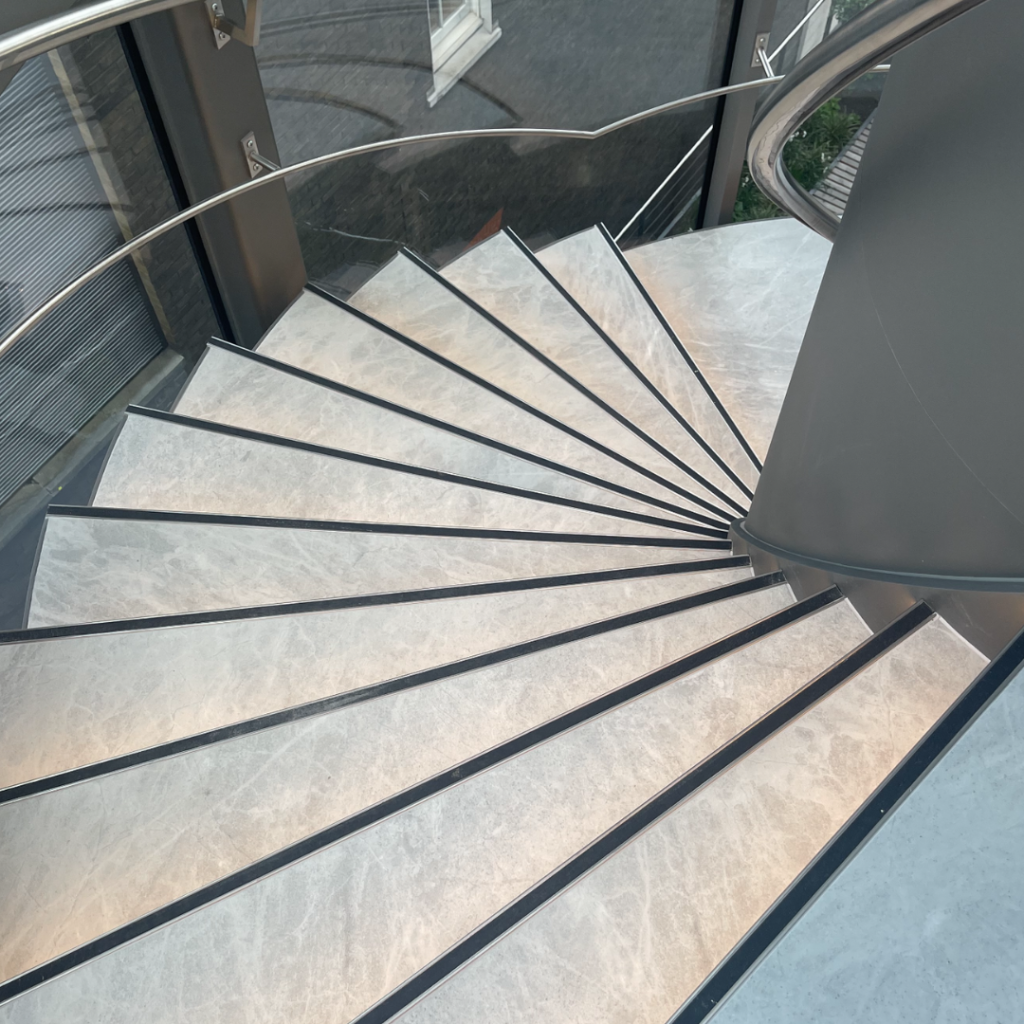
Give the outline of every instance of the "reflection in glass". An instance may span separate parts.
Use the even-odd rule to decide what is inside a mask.
[[[63,286],[140,231],[173,214],[177,208],[116,32],[100,33],[26,62],[0,89],[0,337]],[[117,410],[108,404],[120,393],[124,404],[176,374],[182,374],[217,327],[184,232],[176,232],[87,285],[0,359],[0,543],[13,519],[27,508],[24,487],[45,496],[46,483],[76,458],[72,438],[97,444],[114,427]]]
[[[612,0],[472,0],[430,0],[426,7],[376,0],[267,0],[257,57],[281,156],[286,163],[371,142],[414,134],[510,126],[595,128],[649,107],[722,84],[734,0],[649,0],[639,7]],[[535,245],[602,222],[617,233],[703,134],[715,116],[714,105],[652,120],[595,143],[566,143],[529,138],[459,145],[434,144],[389,151],[297,176],[288,185],[310,276],[348,293],[403,244],[438,262],[453,258],[483,232],[505,224]],[[468,40],[441,67],[455,70],[439,91],[437,32],[454,24],[453,38],[468,32]],[[706,147],[687,169],[695,185],[680,205],[699,192],[706,164]],[[682,219],[674,208],[665,222],[685,230],[692,206]]]

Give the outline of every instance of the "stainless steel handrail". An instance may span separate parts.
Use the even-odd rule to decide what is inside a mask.
[[[116,26],[142,16],[182,6],[193,0],[103,0],[101,2],[78,8],[0,36],[0,70],[16,66],[47,51],[98,31]]]
[[[0,341],[0,358],[53,311],[88,283],[122,260],[178,226],[222,204],[298,172],[334,163],[357,156],[418,144],[445,141],[460,141],[472,139],[534,137],[588,141],[596,140],[628,126],[661,114],[723,96],[776,83],[782,79],[774,77],[714,89],[669,102],[621,119],[595,130],[512,128],[465,130],[410,136],[377,142],[325,154],[260,175],[190,206],[125,243],[61,289],[20,323]]]
[[[757,109],[748,142],[747,157],[750,172],[757,186],[780,207],[829,240],[835,240],[840,221],[816,202],[787,172],[783,159],[784,146],[791,136],[818,107],[893,53],[948,21],[977,6],[985,0],[879,0],[834,33],[802,59],[777,87],[764,97]]]

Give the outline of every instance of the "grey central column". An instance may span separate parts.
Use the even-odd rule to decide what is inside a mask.
[[[990,0],[897,55],[827,269],[745,528],[756,543],[806,560],[867,570],[883,579],[903,574],[948,577],[943,585],[973,587],[988,579],[1024,578],[1024,187],[1024,120],[1020,113],[1020,55],[1024,50],[1024,5],[1018,0]]]

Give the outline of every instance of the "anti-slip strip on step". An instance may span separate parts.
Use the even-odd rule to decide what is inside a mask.
[[[93,763],[31,780],[0,790],[0,804],[62,787],[184,752],[315,716],[405,690],[595,636],[783,584],[787,581],[780,571],[702,592],[521,642],[498,649],[319,699]]]
[[[492,539],[546,543],[551,542],[586,545],[660,547],[715,551],[732,551],[729,540],[709,540],[685,538],[631,537],[614,535],[580,534],[534,531],[495,530],[473,527],[452,527],[375,523],[335,520],[323,520],[221,513],[211,513],[97,506],[49,505],[47,512],[48,516],[168,522],[255,527],[299,529],[314,531]]]
[[[540,272],[598,337],[605,343],[663,407],[742,492],[749,499],[753,499],[753,492],[726,462],[618,345],[578,302],[574,297],[510,228],[505,227],[501,230],[529,260],[536,270]]]
[[[534,464],[661,509],[715,527],[720,525],[718,520],[622,486],[610,484],[600,478],[443,421],[415,411],[295,366],[241,347],[218,338],[212,338],[209,345],[310,383],[386,410]]]
[[[861,847],[898,807],[903,800],[1024,666],[1024,633],[1023,629],[978,676],[946,711],[768,911],[667,1024],[700,1024],[726,998],[818,895],[856,854]]]
[[[598,229],[636,288],[659,322],[669,338],[688,366],[759,473],[763,471],[763,465],[691,356],[668,321],[626,259],[622,251],[604,224],[600,223]]]
[[[424,356],[506,401],[649,480],[690,500],[725,520],[730,520],[735,517],[675,483],[665,479],[658,474],[538,409],[390,327],[344,301],[320,285],[311,282],[306,285],[307,290],[342,309],[346,312]]]
[[[623,414],[593,392],[547,356],[533,346],[478,303],[442,276],[424,260],[408,248],[402,248],[399,255],[405,256],[445,288],[455,297],[539,361],[548,369],[573,387],[654,450],[721,500],[742,514],[746,514],[741,504],[708,480]],[[703,507],[714,507],[702,501]],[[691,500],[696,500],[696,496],[691,496]]]
[[[923,625],[935,613],[921,602],[792,695],[652,798],[414,975],[353,1020],[349,1024],[384,1024],[447,978],[527,918],[675,808],[689,796],[723,772]],[[836,588],[824,593],[840,596]]]
[[[278,448],[287,448],[405,474],[570,508],[615,518],[708,537],[725,538],[727,532],[704,527],[580,501],[564,497],[456,475],[440,471],[418,467],[281,436],[268,434],[244,428],[163,411],[129,405],[126,414],[146,417],[184,427],[269,445]]]
[[[749,556],[735,556],[546,576],[491,581],[333,598],[324,598],[232,608],[50,626],[40,626],[0,632],[0,645],[81,636],[92,636],[196,624],[234,621],[355,608],[433,601],[500,593],[573,586],[744,567],[750,565]]]
[[[100,956],[128,942],[203,907],[350,836],[560,734],[694,670],[722,658],[843,598],[838,588],[832,587],[626,684],[435,775],[187,895],[0,984],[0,1003],[7,1001],[48,980]],[[762,586],[783,582],[780,574],[760,578]],[[357,1020],[386,1020],[370,1010]],[[433,964],[412,978],[410,985],[432,970]],[[690,598],[672,604],[685,604]]]

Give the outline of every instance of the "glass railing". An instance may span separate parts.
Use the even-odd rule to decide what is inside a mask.
[[[257,59],[283,164],[369,142],[441,131],[513,127],[592,129],[668,101],[721,85],[735,5],[729,0],[659,0],[635,6],[602,0],[583,5],[534,0],[490,4],[474,0],[370,5],[343,0],[265,0]],[[512,225],[528,244],[543,244],[601,222],[617,233],[681,157],[699,142],[716,111],[712,104],[664,115],[595,142],[527,138],[439,144],[371,155],[295,176],[288,187],[309,276],[346,295],[403,245],[410,246],[429,259],[444,262],[502,224]],[[703,181],[707,147],[690,160],[688,172]]]
[[[220,332],[187,228],[180,227],[103,273],[41,322],[0,360],[0,550],[4,555],[0,586],[0,624],[20,625],[22,595],[7,589],[23,561],[30,569],[43,514],[49,501],[85,501],[122,411],[131,402],[168,405],[211,335]],[[5,335],[71,280],[130,239],[178,211],[179,199],[167,174],[161,149],[137,90],[130,62],[117,29],[107,29],[33,58],[0,78],[0,335]]]

